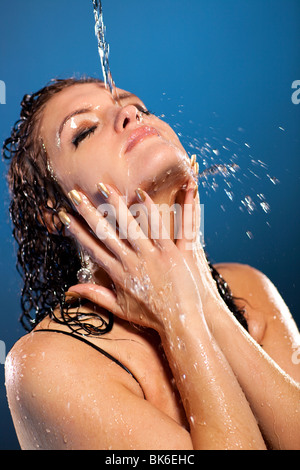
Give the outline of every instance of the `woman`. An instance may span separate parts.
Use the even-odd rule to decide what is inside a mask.
[[[24,272],[23,309],[22,322],[31,331],[17,342],[6,360],[6,382],[8,399],[18,438],[22,449],[299,449],[299,366],[292,356],[299,341],[299,334],[287,308],[274,286],[264,275],[251,267],[237,264],[209,265],[199,240],[199,200],[197,188],[197,163],[189,160],[177,137],[168,125],[152,115],[135,95],[119,90],[115,101],[101,82],[90,79],[77,81],[70,79],[54,82],[36,94],[23,99],[21,117],[4,146],[6,157],[12,157],[9,175],[10,186],[13,193],[11,212],[19,245],[19,263]]]

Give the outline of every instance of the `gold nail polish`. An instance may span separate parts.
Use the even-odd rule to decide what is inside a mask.
[[[193,195],[194,199],[196,198],[198,191],[198,185],[196,185],[194,189],[194,191]]]
[[[196,177],[199,173],[199,164],[197,161],[194,166],[194,170]]]
[[[67,291],[66,293],[65,291],[65,299],[68,300],[81,298],[81,295],[76,292],[71,291]]]
[[[137,196],[140,202],[144,202],[145,200],[145,196],[144,191],[140,188],[139,188],[135,190]]]
[[[68,194],[69,198],[71,199],[74,204],[78,206],[82,202],[82,198],[78,191],[75,190],[71,190]]]
[[[98,183],[97,186],[98,189],[103,196],[103,197],[107,199],[108,198],[110,194],[108,189],[105,185],[105,184],[101,182],[102,183]]]
[[[60,211],[58,214],[60,221],[68,228],[70,226],[71,220],[65,211]]]
[[[192,168],[196,162],[196,154],[193,154],[191,157],[190,161]]]

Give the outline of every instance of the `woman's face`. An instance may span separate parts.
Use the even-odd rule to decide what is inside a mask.
[[[141,187],[153,197],[163,191],[175,192],[180,190],[192,177],[188,158],[176,134],[167,124],[151,114],[147,114],[144,103],[133,94],[118,89],[119,103],[115,102],[110,93],[101,82],[100,83],[76,84],[67,88],[53,96],[46,105],[41,121],[40,134],[46,149],[49,162],[56,178],[66,193],[73,189],[80,188],[96,203],[99,196],[96,186],[99,182],[107,183],[117,188],[122,195],[126,195],[129,203],[133,199],[136,188]]]

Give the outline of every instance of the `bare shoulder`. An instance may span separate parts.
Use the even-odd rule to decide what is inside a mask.
[[[291,315],[287,306],[272,281],[263,273],[257,269],[248,265],[236,263],[224,263],[214,265],[228,284],[232,292],[233,296],[239,299],[246,304],[245,306],[248,312],[254,312],[259,310],[261,316],[263,315],[267,323],[273,319],[275,312],[280,313],[282,319],[291,320]]]
[[[20,444],[23,449],[64,449],[68,447],[67,442],[78,447],[88,445],[84,439],[79,440],[80,430],[85,428],[88,413],[92,412],[94,417],[105,418],[105,407],[109,405],[113,387],[116,392],[118,387],[125,387],[132,395],[141,396],[140,388],[130,376],[117,365],[90,347],[64,335],[44,331],[30,333],[22,337],[14,346],[7,356],[5,367],[5,377],[8,402]],[[101,446],[106,444],[100,441],[96,444]]]
[[[47,331],[40,332],[36,331],[21,338],[9,353],[6,363],[6,383],[8,400],[18,438],[22,449],[65,450],[136,449],[191,449],[191,441],[189,433],[162,410],[153,405],[146,399],[140,386],[134,378],[117,364],[91,347],[73,338]]]
[[[298,329],[290,311],[276,287],[266,275],[252,266],[236,263],[222,263],[214,265],[228,284],[239,306],[245,308],[251,336],[260,344],[281,367],[293,376],[300,380],[299,370],[300,358],[300,337]]]
[[[268,282],[269,280],[266,275],[254,267],[247,264],[235,263],[230,263],[221,263],[215,264],[216,269],[220,272],[222,276],[226,276],[232,280],[236,281],[241,286],[249,285],[249,283],[255,283],[259,282],[261,283]]]
[[[248,308],[254,308],[259,304],[260,308],[268,315],[270,312],[270,304],[277,305],[275,307],[286,308],[282,298],[277,289],[268,277],[263,273],[257,269],[249,265],[237,263],[222,263],[214,265],[216,268],[229,285],[232,292],[235,297],[240,297],[247,301]]]

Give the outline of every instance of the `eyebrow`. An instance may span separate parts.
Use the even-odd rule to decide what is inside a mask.
[[[91,110],[91,106],[89,107],[87,107],[76,110],[72,112],[65,117],[60,125],[58,132],[59,138],[61,135],[61,131],[62,133],[63,128],[67,121],[73,117],[73,116],[86,113],[90,111]]]
[[[60,125],[58,132],[59,137],[60,137],[65,124],[66,124],[66,122],[74,116],[77,115],[83,114],[88,112],[91,110],[92,106],[87,107],[83,108],[73,111],[65,117]],[[135,97],[137,96],[129,92],[125,92],[119,95],[118,96],[118,100],[124,100],[131,97]],[[116,101],[114,100],[113,100],[114,102]]]
[[[137,96],[129,92],[125,92],[123,93],[119,95],[118,94],[118,99],[121,100],[126,99],[131,97],[135,97]]]

